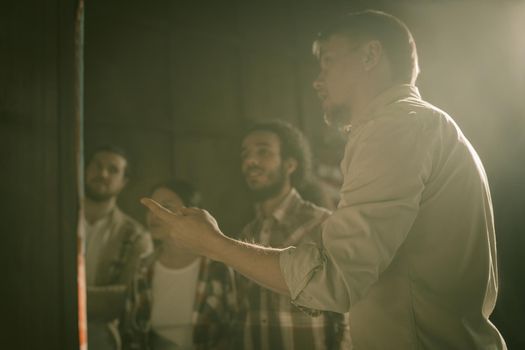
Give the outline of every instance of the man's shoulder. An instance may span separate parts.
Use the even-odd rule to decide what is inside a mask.
[[[406,98],[395,102],[385,107],[380,114],[388,118],[383,118],[387,122],[391,116],[392,120],[398,123],[410,125],[419,124],[423,122],[427,127],[431,125],[437,125],[446,122],[450,122],[452,119],[449,114],[438,107],[423,99]],[[379,120],[383,120],[381,117]]]
[[[386,145],[389,143],[398,144],[400,141],[405,142],[407,138],[392,137],[392,135],[404,135],[409,138],[411,135],[421,143],[420,147],[426,147],[433,144],[437,137],[444,135],[460,135],[460,130],[453,118],[444,111],[424,100],[412,98],[408,98],[396,101],[378,110],[372,119],[367,122],[360,128],[349,135],[352,142],[347,142],[346,149],[353,149],[356,142],[360,144],[379,144]],[[368,143],[362,143],[365,139]]]
[[[151,253],[152,249],[149,235],[143,225],[129,215],[125,213],[117,207],[115,213],[115,222],[116,220],[115,230],[120,233],[121,239],[128,240],[134,242],[138,244],[143,244],[149,248],[145,250]]]
[[[144,226],[135,219],[133,218],[128,214],[122,211],[120,208],[116,207],[115,210],[115,219],[120,226],[125,227],[123,226],[128,227],[141,234],[145,232]]]

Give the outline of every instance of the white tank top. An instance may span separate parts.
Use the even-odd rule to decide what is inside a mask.
[[[201,259],[197,259],[193,263],[181,269],[169,269],[157,261],[154,267],[154,272],[152,284],[152,302],[151,325],[154,332],[176,344],[178,349],[193,349],[192,337],[193,333],[192,318],[195,295],[198,276]]]

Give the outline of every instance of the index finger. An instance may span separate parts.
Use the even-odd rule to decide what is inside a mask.
[[[164,207],[160,204],[154,200],[149,198],[142,198],[140,201],[143,205],[147,207],[152,213],[164,221],[169,221],[175,216],[180,215],[179,213],[173,212],[170,210]]]

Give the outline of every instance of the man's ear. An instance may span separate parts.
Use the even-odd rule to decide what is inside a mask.
[[[290,175],[297,169],[298,165],[297,159],[289,157],[291,158],[287,158],[284,162],[285,169],[288,175]]]
[[[366,71],[370,71],[378,65],[382,58],[383,54],[383,48],[381,43],[377,40],[371,40],[364,45],[364,54],[362,60],[364,67]]]

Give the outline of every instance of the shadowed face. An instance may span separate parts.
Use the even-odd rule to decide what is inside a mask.
[[[106,151],[102,151],[95,154],[86,168],[85,177],[85,187],[86,197],[97,202],[103,202],[117,196],[125,186],[128,180],[125,174],[127,163],[126,159],[118,154]]]
[[[349,123],[351,116],[351,107],[353,101],[366,73],[362,61],[362,56],[358,42],[345,36],[337,35],[332,35],[329,39],[320,42],[319,51],[319,58],[320,70],[319,75],[313,84],[318,96],[321,101],[323,110],[325,114],[325,121],[330,125],[343,126]]]
[[[254,131],[246,136],[242,142],[241,155],[241,169],[248,187],[257,201],[264,200],[278,194],[283,188],[289,177],[284,168],[283,161],[281,157],[281,150],[279,137],[275,133],[268,131]]]

